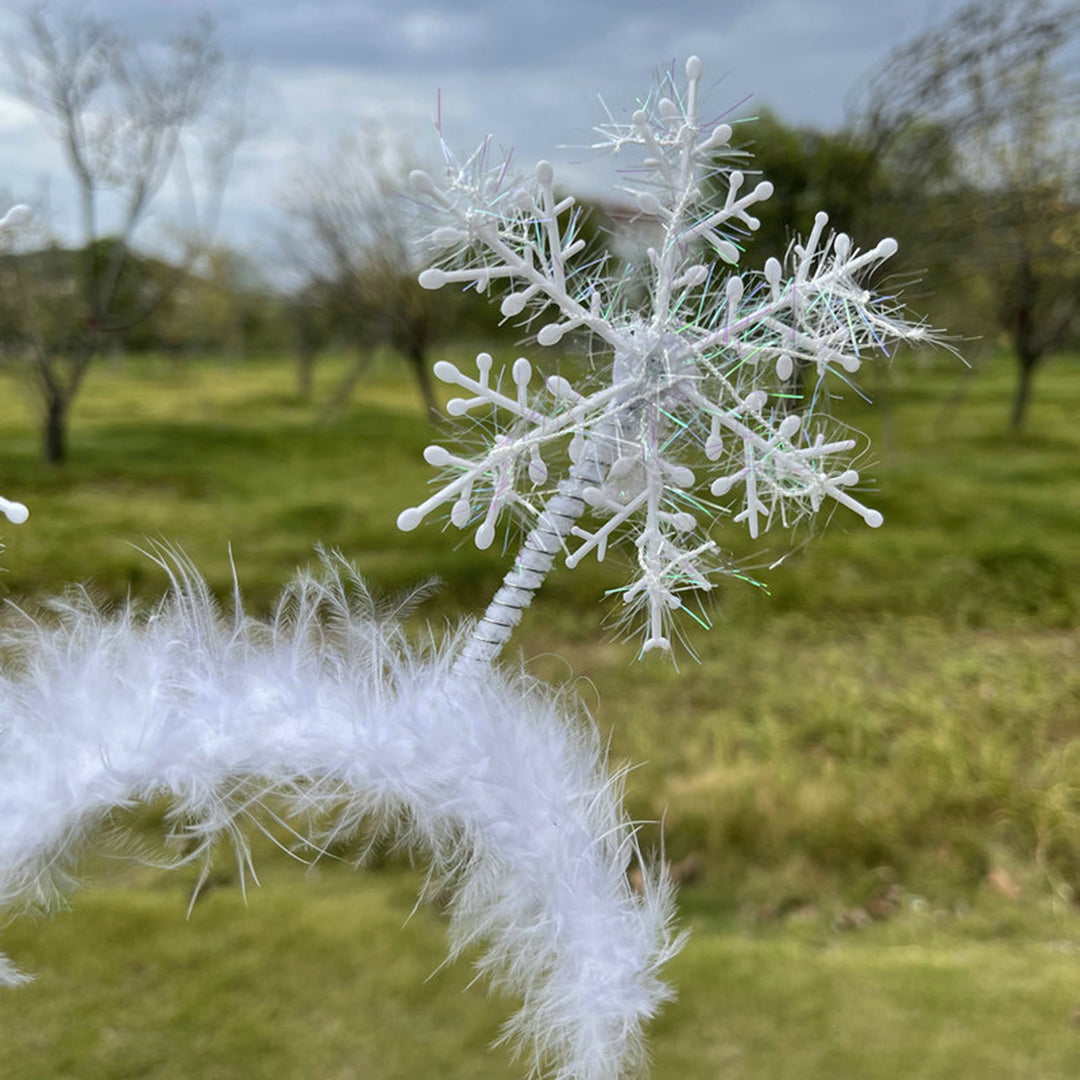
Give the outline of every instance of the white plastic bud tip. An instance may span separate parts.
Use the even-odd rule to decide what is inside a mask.
[[[646,192],[642,192],[637,195],[637,203],[640,210],[644,213],[655,216],[659,215],[661,211],[661,205],[658,199],[653,194]]]
[[[418,281],[421,287],[428,290],[436,290],[441,288],[446,284],[447,280],[445,272],[437,268],[428,268],[419,275]]]
[[[785,439],[790,439],[799,429],[801,425],[801,418],[797,415],[788,415],[782,422],[779,428],[779,435]]]
[[[702,72],[702,61],[695,55],[691,55],[686,62],[685,69],[687,78],[696,80],[701,78]]]
[[[727,263],[734,265],[738,263],[740,254],[739,250],[734,244],[724,240],[714,240],[714,246],[719,256]]]
[[[689,532],[696,526],[696,520],[693,515],[688,512],[680,512],[673,518],[673,524],[675,528],[681,532]]]
[[[557,344],[562,338],[564,334],[564,329],[559,323],[550,323],[540,329],[537,335],[537,340],[540,345],[545,346],[551,346]]]
[[[528,466],[528,474],[531,482],[535,485],[539,485],[545,483],[548,477],[548,471],[546,466],[542,460],[538,459],[533,459]]]
[[[738,275],[730,277],[726,285],[726,293],[728,301],[737,305],[741,301],[744,291],[744,283]]]
[[[776,257],[771,257],[765,262],[764,275],[767,281],[771,285],[777,285],[780,280],[782,272],[781,264]]]
[[[642,653],[646,653],[653,650],[670,651],[671,647],[669,639],[662,637],[652,637],[647,639],[642,648]]]
[[[503,299],[500,305],[500,312],[505,317],[512,317],[521,313],[524,309],[526,302],[525,297],[519,293],[517,294],[509,294]]]
[[[850,238],[844,233],[838,233],[835,238],[833,245],[836,256],[842,261],[846,259],[850,252]]]
[[[753,413],[758,413],[763,408],[767,401],[768,397],[767,392],[762,390],[756,390],[748,394],[744,400],[744,407],[749,411]]]
[[[537,164],[536,171],[536,177],[538,182],[543,186],[548,186],[552,184],[554,176],[553,166],[547,160],[542,160]]]
[[[453,363],[446,361],[437,361],[433,367],[433,372],[436,378],[444,382],[451,383],[456,383],[460,373]]]
[[[485,374],[489,372],[493,364],[493,359],[490,353],[485,352],[477,353],[476,362],[479,372]]]
[[[632,116],[633,123],[637,126],[642,128],[647,126],[648,120],[647,113],[643,110],[639,109],[634,112]]]
[[[9,209],[9,210],[0,221],[0,227],[5,229],[21,227],[29,223],[33,216],[31,208],[25,204],[17,204]]]
[[[424,515],[416,508],[408,508],[398,515],[396,523],[399,530],[404,531],[412,531],[419,525]]]
[[[423,457],[428,464],[437,467],[443,467],[449,464],[450,460],[450,454],[444,447],[437,445],[430,445],[423,450]]]
[[[692,487],[695,483],[696,478],[692,470],[687,467],[678,465],[671,468],[668,474],[673,484],[678,488],[685,489]]]
[[[469,406],[469,402],[461,398],[453,398],[446,404],[446,411],[448,415],[455,418],[463,416],[467,413]]]
[[[827,213],[823,211],[819,211],[815,216],[815,225],[822,228],[827,224],[829,219]]]
[[[409,175],[409,182],[413,190],[421,194],[432,195],[436,194],[437,190],[431,177],[423,170],[417,169],[411,171]]]
[[[772,197],[774,190],[774,186],[771,182],[766,180],[759,183],[754,190],[755,197],[760,200],[766,200]]]
[[[721,124],[716,127],[712,133],[711,140],[715,145],[726,145],[730,140],[732,133],[732,129],[730,125],[726,124]]]
[[[486,520],[478,529],[475,536],[475,541],[477,548],[483,550],[489,548],[493,541],[495,534],[495,529],[493,524]]]
[[[562,399],[576,399],[577,395],[569,381],[563,377],[555,375],[547,378],[545,384],[549,392],[556,397]]]
[[[470,519],[471,515],[471,506],[468,498],[463,495],[454,504],[451,510],[450,518],[453,525],[460,529],[465,527]]]
[[[519,357],[514,363],[512,370],[512,374],[515,385],[519,387],[526,387],[531,379],[532,371],[531,365],[527,358],[523,357]]]
[[[854,469],[846,471],[837,478],[836,483],[841,486],[850,486],[858,483],[859,479],[859,473]]]
[[[716,496],[722,496],[727,494],[735,484],[735,477],[726,476],[719,478],[712,483],[710,487],[711,493]]]
[[[675,103],[668,98],[664,97],[659,100],[658,107],[661,116],[666,120],[672,120],[680,115],[679,110]]]
[[[868,510],[864,515],[864,519],[867,525],[873,528],[877,528],[882,525],[884,519],[882,514],[875,510]]]
[[[25,523],[29,517],[29,510],[25,505],[19,502],[0,499],[0,510],[7,518],[12,523],[17,525]]]
[[[898,243],[894,238],[888,237],[879,242],[876,249],[881,258],[889,258],[896,254],[898,250]]]
[[[458,243],[462,238],[463,233],[452,227],[445,226],[435,229],[431,235],[431,239],[434,244],[439,247],[449,247]]]

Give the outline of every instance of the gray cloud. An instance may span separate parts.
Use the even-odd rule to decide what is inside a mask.
[[[868,3],[864,0],[762,0],[752,5],[731,0],[548,0],[541,4],[464,0],[219,0],[209,6],[225,50],[249,65],[253,132],[237,161],[226,226],[233,242],[251,243],[281,216],[276,197],[294,163],[362,124],[377,123],[407,132],[418,147],[435,148],[431,127],[440,90],[446,135],[463,150],[491,131],[513,147],[526,166],[544,155],[559,164],[565,181],[599,187],[604,170],[588,153],[558,146],[588,144],[601,113],[598,92],[616,113],[647,91],[653,70],[696,51],[706,64],[707,103],[717,115],[752,94],[754,105],[769,104],[790,121],[827,127],[839,123],[850,88],[897,43],[941,15],[943,4],[934,0]],[[134,41],[156,39],[183,29],[207,6],[204,0],[87,0],[81,7],[111,22]],[[0,95],[0,127],[9,171],[0,182],[15,190],[56,169],[57,155],[42,133]],[[11,33],[19,6],[0,10],[0,35]]]

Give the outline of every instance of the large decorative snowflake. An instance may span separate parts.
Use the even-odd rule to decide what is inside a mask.
[[[730,147],[731,126],[700,121],[701,60],[690,57],[683,89],[669,73],[627,123],[604,123],[597,146],[638,160],[620,175],[642,221],[656,236],[646,253],[644,303],[629,301],[626,280],[586,251],[574,198],[556,196],[553,167],[541,161],[530,185],[512,179],[505,160],[492,164],[488,141],[462,166],[450,154],[441,184],[419,170],[410,176],[413,191],[443,220],[429,235],[440,257],[420,275],[421,286],[508,287],[499,308],[506,319],[526,315],[541,347],[557,346],[572,331],[590,336],[594,372],[582,386],[552,374],[537,386],[530,360],[518,357],[507,372],[480,353],[475,376],[446,361],[435,364],[435,376],[466,391],[447,405],[450,415],[490,414],[493,433],[481,452],[470,457],[434,444],[424,458],[444,473],[435,494],[399,515],[399,528],[413,530],[429,513],[448,506],[452,525],[474,530],[478,547],[490,546],[504,511],[523,511],[532,523],[519,554],[467,651],[470,662],[493,659],[559,553],[572,568],[590,553],[602,560],[613,540],[631,539],[637,571],[621,593],[629,613],[644,612],[643,651],[670,648],[670,621],[692,591],[707,590],[731,566],[711,534],[717,518],[730,516],[755,538],[777,523],[787,526],[832,504],[842,505],[876,528],[883,518],[853,494],[860,480],[852,465],[857,440],[837,431],[824,409],[830,397],[871,356],[925,337],[925,328],[905,322],[894,299],[874,293],[867,279],[898,247],[892,238],[859,252],[846,234],[827,231],[827,214],[817,214],[810,236],[758,272],[739,272],[743,240],[760,225],[751,210],[773,194],[768,180],[751,187],[735,164],[748,155]],[[553,485],[550,466],[568,453],[569,466]]]

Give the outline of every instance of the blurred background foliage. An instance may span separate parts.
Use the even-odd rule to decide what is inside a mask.
[[[893,233],[902,251],[880,284],[952,334],[965,363],[946,353],[902,355],[866,371],[868,402],[847,402],[840,416],[872,437],[880,532],[838,515],[822,536],[781,538],[764,555],[722,527],[717,537],[770,592],[732,581],[720,590],[711,631],[689,628],[702,663],[634,662],[632,647],[604,637],[598,600],[619,576],[607,564],[554,573],[521,627],[520,657],[537,676],[572,685],[611,740],[612,763],[634,762],[627,799],[648,846],[664,846],[694,938],[672,973],[683,997],[656,1026],[657,1077],[1074,1077],[1080,1068],[1075,1008],[1080,1007],[1080,425],[1080,196],[1074,87],[1058,59],[1077,29],[1076,11],[1018,1],[975,5],[906,44],[852,98],[851,120],[841,131],[795,129],[770,112],[736,125],[736,143],[777,187],[744,262],[753,268],[807,232],[819,208],[864,248]],[[251,611],[262,614],[316,541],[343,550],[378,593],[405,589],[437,573],[443,585],[417,617],[437,627],[480,610],[509,564],[517,536],[487,552],[433,526],[402,537],[393,521],[428,482],[422,447],[448,435],[429,365],[440,356],[466,367],[480,347],[511,360],[523,338],[483,296],[424,293],[415,283],[412,207],[397,196],[410,152],[369,131],[281,181],[295,228],[281,243],[294,287],[200,233],[173,259],[140,251],[132,232],[62,247],[43,223],[0,257],[0,490],[32,505],[29,524],[5,530],[3,593],[25,612],[73,582],[86,581],[106,605],[157,598],[162,575],[132,544],[159,535],[183,547],[226,599],[234,561]],[[235,863],[224,852],[189,925],[182,920],[197,870],[165,874],[117,859],[90,859],[84,870],[102,885],[63,919],[7,927],[4,943],[41,981],[0,1003],[0,1038],[17,1077],[372,1076],[503,1076],[503,1059],[484,1050],[508,1004],[448,993],[469,981],[467,960],[425,984],[440,955],[440,911],[426,908],[401,932],[419,878],[400,854],[378,852],[364,877],[349,876],[349,848],[299,870],[268,839],[257,846],[272,887],[241,914]],[[581,227],[600,257],[629,264],[649,223],[619,203],[595,203]],[[65,21],[31,23],[30,31],[87,47],[100,80],[119,70],[109,34]],[[109,822],[145,843],[162,832],[159,807]],[[177,42],[178,55],[220,72],[211,37]],[[571,352],[550,356],[547,369],[587,362]]]
[[[377,348],[388,346],[410,372],[429,412],[436,408],[430,372],[433,349],[463,338],[509,344],[522,335],[476,292],[427,294],[417,284],[417,206],[402,194],[416,153],[386,132],[367,128],[277,179],[290,226],[280,237],[282,269],[256,266],[242,253],[213,246],[213,222],[235,146],[243,137],[232,70],[214,45],[211,23],[171,42],[172,67],[136,67],[112,30],[87,16],[62,18],[34,8],[23,38],[7,43],[15,87],[59,137],[83,209],[83,245],[66,249],[50,234],[47,211],[15,248],[0,252],[0,349],[7,364],[23,368],[41,406],[44,456],[57,462],[65,456],[68,415],[94,357],[166,352],[181,361],[195,356],[292,358],[300,397],[310,395],[313,367],[323,353],[351,351],[355,362],[323,410],[331,416],[361,380]],[[1023,427],[1038,368],[1049,354],[1074,349],[1080,337],[1080,84],[1064,59],[1080,25],[1076,5],[1052,8],[1038,0],[999,0],[968,6],[898,49],[852,92],[847,124],[832,132],[793,127],[771,112],[737,119],[734,146],[745,153],[744,169],[766,175],[776,186],[757,235],[743,238],[749,269],[808,234],[818,209],[867,249],[885,234],[902,239],[885,283],[936,327],[948,328],[970,364],[1004,346],[1015,358],[1017,377],[1008,416],[1014,430]],[[209,130],[214,171],[193,225],[175,230],[176,259],[139,252],[136,237],[191,129]],[[617,270],[641,256],[650,222],[631,205],[582,198],[581,235]],[[101,234],[99,202],[117,189],[127,195],[125,229],[116,235]],[[109,96],[108,88],[133,86],[140,92]]]

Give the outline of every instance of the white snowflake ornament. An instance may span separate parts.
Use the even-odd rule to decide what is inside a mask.
[[[629,122],[600,125],[597,147],[641,159],[621,188],[658,234],[647,252],[645,304],[627,301],[626,280],[586,253],[574,198],[555,196],[553,167],[541,161],[528,187],[512,179],[505,161],[489,164],[489,140],[461,167],[450,155],[442,184],[420,171],[410,177],[415,192],[442,221],[429,235],[442,258],[419,276],[424,288],[506,286],[501,314],[540,323],[534,337],[541,347],[557,346],[571,331],[588,335],[599,376],[577,386],[557,374],[536,381],[529,359],[518,358],[508,373],[482,352],[476,377],[445,361],[434,366],[437,378],[466,392],[447,405],[452,417],[483,411],[496,417],[498,429],[482,452],[468,457],[434,445],[424,453],[429,463],[445,471],[434,495],[398,516],[399,528],[410,531],[432,512],[449,505],[452,525],[475,530],[477,546],[490,546],[504,510],[522,511],[532,523],[514,565],[467,648],[467,663],[486,663],[496,656],[558,555],[572,568],[590,553],[603,560],[611,543],[626,538],[635,550],[636,574],[621,592],[629,613],[643,612],[643,650],[671,648],[670,624],[688,592],[711,589],[716,574],[732,571],[712,533],[717,518],[729,516],[755,539],[775,524],[787,526],[834,503],[853,511],[874,528],[883,518],[851,493],[860,479],[851,462],[856,440],[840,436],[823,410],[837,382],[845,382],[868,358],[927,335],[867,283],[874,270],[898,249],[890,238],[861,253],[844,233],[826,233],[827,215],[818,213],[810,236],[758,272],[738,272],[742,241],[760,225],[752,209],[773,194],[768,180],[752,186],[732,163],[747,155],[730,147],[731,126],[702,123],[699,114],[700,59],[688,59],[683,89],[668,74]],[[570,465],[552,485],[550,464],[567,452]]]

